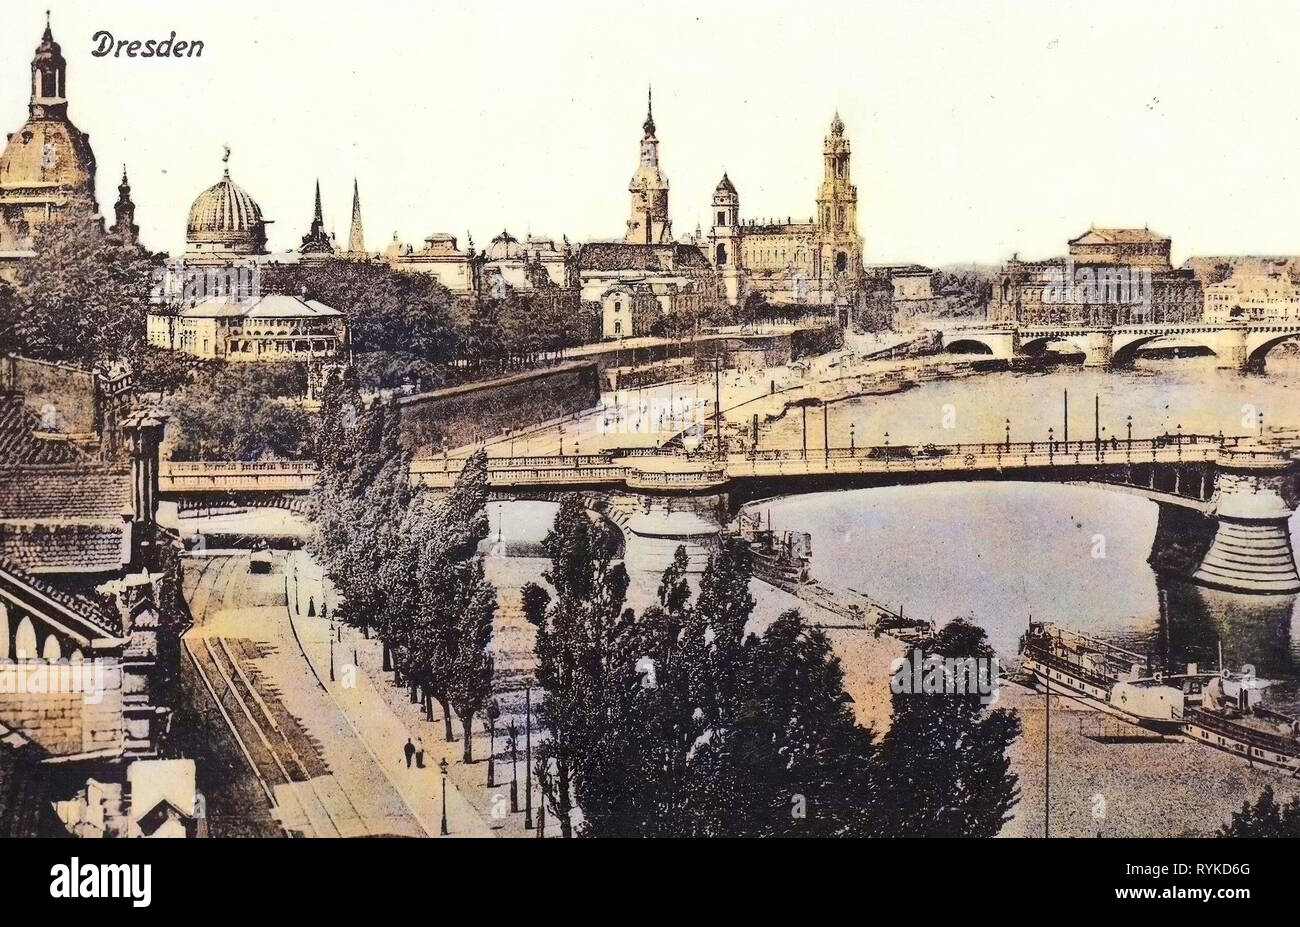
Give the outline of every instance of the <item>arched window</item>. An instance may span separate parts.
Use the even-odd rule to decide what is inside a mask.
[[[726,215],[725,211],[719,211],[717,214],[717,226],[726,226]]]
[[[717,244],[716,255],[716,262],[719,267],[727,265],[727,253],[725,244]]]
[[[36,633],[30,617],[24,617],[19,624],[15,636],[14,654],[16,659],[35,659],[38,653]]]
[[[835,269],[837,273],[843,273],[847,271],[848,265],[848,258],[846,252],[841,251],[836,253],[835,262]]]
[[[618,335],[622,333],[622,324],[621,320],[616,320],[614,323],[614,334]]]

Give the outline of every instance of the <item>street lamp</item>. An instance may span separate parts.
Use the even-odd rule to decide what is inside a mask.
[[[1129,448],[1131,449],[1132,439],[1132,415],[1126,416],[1127,436],[1127,443]]]
[[[495,787],[495,723],[500,713],[499,705],[495,699],[489,703],[487,710],[488,730],[490,738],[490,742],[487,787]]]
[[[851,457],[856,457],[855,440],[855,423],[850,423],[850,445]]]
[[[1055,446],[1054,441],[1054,427],[1049,426],[1048,432],[1049,440],[1049,463],[1053,462]]]
[[[526,700],[526,746],[525,769],[525,828],[531,830],[533,826],[531,792],[531,684],[526,684],[525,688]]]
[[[1006,418],[1005,423],[1005,430],[1006,436],[1005,440],[1006,446],[1009,451],[1011,444],[1011,423],[1009,418]]]
[[[517,813],[519,809],[518,804],[517,775],[517,738],[518,730],[516,722],[512,718],[506,728],[512,766],[512,775],[510,791],[511,813]]]
[[[446,758],[444,756],[440,761],[439,765],[441,774],[441,783],[442,789],[441,802],[442,806],[441,827],[441,835],[445,836],[449,834],[447,818],[446,800],[448,765]]]

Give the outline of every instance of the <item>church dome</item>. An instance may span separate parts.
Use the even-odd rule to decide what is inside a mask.
[[[29,119],[18,131],[11,134],[0,160],[0,189],[37,188],[43,189],[59,188],[93,197],[96,163],[87,135],[81,132],[64,117]]]
[[[725,172],[723,177],[715,189],[715,193],[721,194],[724,193],[736,195],[736,189]]]
[[[259,205],[250,195],[232,181],[227,169],[221,181],[206,190],[194,201],[189,213],[186,238],[191,250],[212,251],[226,251],[242,254],[265,254],[266,239],[265,220]]]
[[[505,230],[493,239],[487,251],[488,260],[515,260],[524,257],[524,250],[519,241]]]

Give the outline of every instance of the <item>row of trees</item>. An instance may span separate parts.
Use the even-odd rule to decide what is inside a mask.
[[[570,301],[548,291],[537,296],[511,291],[473,303],[457,299],[431,275],[397,272],[383,264],[334,260],[313,264],[266,264],[261,266],[261,291],[302,294],[337,308],[348,316],[355,352],[371,356],[364,368],[373,375],[372,387],[391,387],[409,378],[437,381],[491,373],[534,363],[545,356],[590,339],[597,319],[580,309],[576,292]],[[153,299],[167,256],[128,245],[103,230],[102,223],[87,210],[69,207],[57,222],[41,227],[34,240],[35,258],[20,264],[15,285],[0,283],[0,350],[87,366],[125,359],[138,369],[153,369],[146,357],[146,316],[163,308]]]
[[[400,444],[397,408],[378,403],[365,410],[359,405],[354,382],[329,384],[323,403],[319,459],[322,473],[312,497],[314,530],[311,548],[342,596],[335,616],[381,637],[386,668],[395,672],[395,681],[409,687],[412,702],[421,702],[430,721],[435,700],[442,708],[446,740],[453,741],[452,711],[462,724],[465,762],[472,761],[471,727],[474,717],[485,709],[492,692],[493,665],[489,650],[497,604],[496,590],[486,579],[477,547],[488,531],[486,457],[481,453],[470,459],[450,493],[440,500],[410,487],[410,455]]]
[[[692,596],[685,549],[681,547],[660,581],[657,604],[637,616],[623,605],[629,580],[610,532],[589,517],[576,497],[566,498],[544,543],[551,564],[544,576],[553,593],[536,584],[524,588],[524,612],[537,629],[538,681],[544,692],[537,714],[546,735],[537,748],[537,778],[564,835],[625,836],[949,835],[992,836],[1000,830],[1017,800],[1018,787],[1005,752],[1020,732],[1019,719],[1007,710],[986,711],[975,696],[895,695],[893,724],[882,738],[857,723],[829,639],[794,611],[785,612],[759,635],[746,631],[755,603],[747,588],[753,571],[747,544],[724,535]],[[944,656],[993,656],[981,630],[960,620],[947,626],[925,649]]]

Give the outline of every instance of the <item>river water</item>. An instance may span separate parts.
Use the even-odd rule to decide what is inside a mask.
[[[1220,646],[1226,667],[1254,666],[1259,675],[1284,681],[1274,696],[1283,708],[1300,708],[1300,610],[1294,597],[1254,597],[1206,590],[1158,575],[1147,562],[1156,528],[1157,504],[1136,496],[1097,487],[993,482],[931,484],[791,496],[759,505],[776,529],[804,530],[812,535],[812,575],[832,586],[861,590],[909,615],[942,623],[960,616],[980,624],[1004,660],[1015,661],[1019,636],[1032,616],[1155,654],[1172,669],[1192,660],[1204,667],[1217,666]],[[1069,365],[1035,372],[995,373],[923,384],[901,393],[834,403],[827,424],[833,446],[879,444],[917,444],[1004,441],[1009,418],[1012,441],[1064,438],[1064,394],[1069,391],[1069,439],[1092,439],[1097,430],[1124,440],[1131,415],[1134,438],[1173,431],[1239,434],[1257,430],[1260,412],[1267,426],[1300,426],[1300,359],[1273,360],[1264,375],[1214,369],[1212,357],[1140,362],[1134,370],[1098,371]],[[544,503],[511,503],[491,514],[510,546],[536,545],[544,534],[556,508]],[[673,544],[637,541],[627,546],[627,565],[648,600]],[[802,416],[790,415],[764,428],[759,446],[799,447]],[[822,447],[821,409],[807,411],[809,456]],[[1292,519],[1293,543],[1300,549],[1300,519]]]
[[[1157,505],[1142,498],[1100,488],[1032,483],[949,483],[793,496],[761,505],[776,526],[812,534],[814,576],[830,584],[858,589],[910,614],[943,623],[961,615],[980,623],[1003,658],[1015,658],[1018,639],[1031,615],[1161,656],[1171,668],[1193,660],[1205,668],[1217,665],[1220,645],[1226,667],[1254,666],[1260,675],[1291,682],[1277,690],[1278,701],[1295,706],[1300,667],[1300,612],[1295,597],[1254,597],[1206,590],[1158,575],[1147,562],[1156,528]],[[846,401],[831,406],[831,445],[848,445],[851,423],[856,444],[903,444],[997,441],[1005,437],[1008,418],[1013,441],[1064,437],[1064,393],[1069,392],[1070,440],[1091,439],[1101,428],[1123,441],[1131,415],[1134,438],[1167,431],[1248,433],[1252,409],[1269,426],[1300,426],[1300,361],[1274,361],[1262,376],[1215,369],[1212,358],[1141,362],[1134,370],[1100,371],[1068,366],[1030,373],[1002,373],[924,384],[900,394]],[[761,440],[791,447],[800,442],[800,418],[790,416],[771,426]],[[809,409],[809,456],[822,446],[821,409]],[[1300,551],[1300,519],[1292,519],[1293,542]]]

